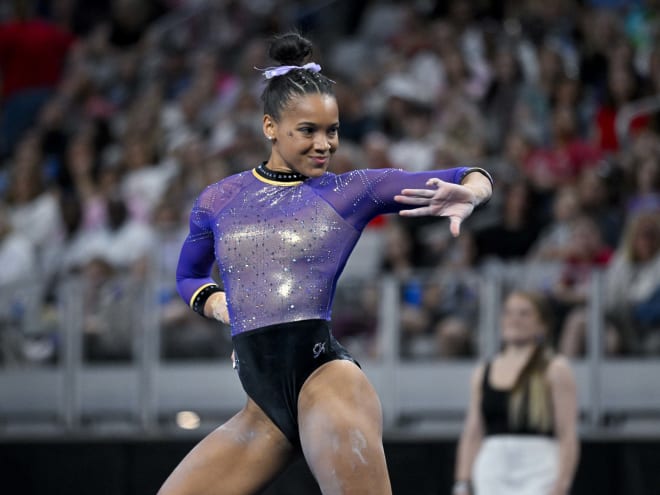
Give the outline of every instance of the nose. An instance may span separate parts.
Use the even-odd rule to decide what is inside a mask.
[[[320,152],[325,152],[331,149],[331,144],[329,138],[323,133],[319,133],[315,139],[314,144],[315,149]]]

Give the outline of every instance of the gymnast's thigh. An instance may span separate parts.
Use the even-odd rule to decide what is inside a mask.
[[[189,452],[164,483],[157,495],[246,495],[256,493],[264,487],[286,467],[294,454],[294,450],[288,440],[252,400],[249,399],[244,409],[206,437]]]
[[[377,495],[391,494],[391,490],[382,441],[382,414],[380,402],[373,387],[359,367],[349,360],[334,360],[323,365],[312,374],[302,387],[298,402],[298,413],[301,444],[304,456],[324,495],[344,494]]]

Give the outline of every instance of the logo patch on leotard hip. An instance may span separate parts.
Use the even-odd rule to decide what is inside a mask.
[[[313,355],[315,359],[319,357],[322,354],[326,352],[326,348],[325,347],[326,343],[324,342],[319,342],[314,345],[312,352],[313,350]]]

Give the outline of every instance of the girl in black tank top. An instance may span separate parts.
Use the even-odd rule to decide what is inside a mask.
[[[537,435],[554,436],[553,428],[544,432],[539,428],[530,425],[527,416],[524,412],[527,408],[523,405],[523,417],[520,425],[512,425],[509,419],[509,405],[511,393],[511,389],[503,389],[493,387],[490,380],[490,375],[491,361],[486,366],[484,370],[481,391],[482,389],[481,412],[483,417],[484,427],[484,432],[486,436],[495,435]],[[525,394],[525,402],[528,402],[528,394]]]
[[[555,355],[547,344],[552,315],[542,296],[530,292],[514,291],[506,298],[501,318],[501,336],[502,348],[495,359],[475,369],[472,376],[470,404],[458,448],[453,495],[568,495],[580,454],[577,431],[577,396],[573,374],[569,363],[565,358]],[[514,376],[513,385],[498,388],[492,384],[509,383]]]

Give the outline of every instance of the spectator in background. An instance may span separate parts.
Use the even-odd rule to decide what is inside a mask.
[[[530,141],[525,137],[525,133],[516,129],[508,129],[504,137],[504,141],[502,150],[500,154],[493,154],[489,155],[487,164],[489,169],[494,176],[495,180],[505,183],[513,183],[524,178],[525,174],[524,168],[526,159],[532,148]],[[493,205],[495,201],[502,198],[493,198],[488,205]]]
[[[365,110],[365,96],[359,87],[338,84],[336,90],[338,103],[342,109],[342,139],[345,141],[350,141],[354,143],[360,143],[370,133],[376,130],[377,126],[377,120]]]
[[[600,166],[583,170],[577,181],[577,197],[580,204],[580,209],[587,215],[594,219],[598,226],[607,245],[615,246],[619,243],[624,219],[624,213],[619,206],[619,201],[616,195],[622,193],[619,188],[614,188],[617,172],[612,165],[602,164]]]
[[[589,298],[589,292],[593,271],[606,268],[611,259],[613,252],[612,248],[606,245],[595,221],[589,217],[582,215],[573,220],[571,226],[570,241],[562,261],[563,265],[563,271],[558,281],[551,290],[551,300],[557,313],[560,331],[559,338],[559,349],[562,354],[572,357],[581,355],[584,351],[584,338],[574,338],[578,335],[584,336],[584,331],[580,332],[577,328],[584,329],[586,324],[586,315],[585,306]],[[605,350],[610,354],[620,353],[622,348],[620,335],[608,328],[605,340]]]
[[[483,159],[487,146],[487,125],[484,114],[478,109],[490,80],[486,75],[473,73],[457,47],[451,45],[443,51],[442,61],[446,72],[447,84],[438,101],[439,110],[435,120],[441,139],[438,145],[439,151],[435,161],[449,165],[469,162],[473,163]]]
[[[649,55],[648,62],[648,75],[645,82],[645,86],[644,90],[645,96],[652,96],[660,94],[660,47],[655,46]],[[651,126],[657,131],[660,127],[660,117],[657,113],[652,116]]]
[[[402,168],[409,171],[416,172],[431,170],[435,166],[437,143],[432,128],[432,109],[425,105],[408,102],[401,123],[402,137],[391,144],[389,151],[389,159],[396,168]]]
[[[34,266],[37,265],[37,260],[34,245],[29,239],[14,229],[10,221],[8,206],[0,202],[0,264],[3,268],[0,272],[0,289],[10,288],[13,285],[28,281],[35,278]]]
[[[401,328],[400,343],[402,357],[410,359],[421,359],[430,357],[434,354],[433,327],[437,321],[446,314],[447,309],[443,304],[442,296],[444,291],[440,285],[432,281],[423,281],[416,278],[410,278],[402,281],[402,287],[400,315],[400,324]]]
[[[549,223],[540,234],[530,252],[530,259],[536,261],[558,261],[566,259],[571,245],[572,223],[576,217],[580,214],[580,205],[578,193],[575,187],[571,185],[566,185],[559,189],[554,195],[552,209],[552,217]]]
[[[605,299],[605,307],[608,319],[623,336],[626,349],[644,353],[660,353],[660,343],[658,339],[660,331],[660,216],[656,210],[637,214],[629,219],[622,242],[606,272]]]
[[[589,93],[576,77],[560,77],[556,84],[552,100],[553,108],[565,108],[573,110],[575,119],[575,135],[579,138],[589,141],[592,137],[588,135],[590,123],[596,110],[597,101],[593,94]]]
[[[581,40],[579,40],[579,73],[580,81],[587,92],[599,97],[605,89],[608,66],[608,54],[614,42],[620,35],[620,27],[615,9],[602,9],[594,8],[587,11],[587,16],[583,13],[580,23]]]
[[[133,48],[142,41],[145,33],[150,25],[160,16],[165,12],[165,2],[161,0],[112,0],[111,5],[109,29],[109,41],[112,46],[120,50],[125,50]]]
[[[390,159],[389,154],[390,141],[388,136],[382,132],[374,131],[367,134],[364,138],[361,146],[365,156],[365,168],[393,168],[394,166]]]
[[[59,214],[58,195],[58,190],[47,184],[43,167],[43,159],[40,149],[40,141],[36,135],[28,134],[21,141],[16,148],[12,157],[9,186],[6,197],[11,222],[13,229],[28,238],[35,247],[37,255],[37,262],[34,268],[41,275],[45,269],[44,256],[52,241],[57,238],[61,227],[61,219]]]
[[[154,144],[145,140],[143,136],[128,135],[122,143],[122,156],[119,164],[121,176],[120,192],[128,209],[131,219],[144,223],[150,222],[156,206],[161,200],[170,182],[177,174],[177,168],[173,159],[160,162]]]
[[[605,351],[610,354],[643,352],[647,353],[660,351],[657,329],[660,325],[657,313],[658,305],[654,295],[660,285],[660,221],[657,212],[642,212],[628,220],[622,241],[605,270],[605,301],[606,323],[604,339]],[[560,348],[566,355],[573,357],[583,355],[585,348],[587,317],[586,308],[578,305],[570,312],[562,329]]]
[[[633,216],[644,211],[654,211],[660,215],[660,157],[656,152],[645,156],[641,156],[633,162],[628,175],[630,186],[625,207],[626,214]]]
[[[419,359],[468,356],[471,351],[473,336],[470,330],[476,323],[473,317],[477,311],[477,300],[475,288],[470,284],[470,280],[461,272],[444,279],[440,276],[426,279],[409,279],[404,281],[401,305],[401,331],[400,344],[402,357],[410,359]]]
[[[435,342],[434,351],[434,355],[441,358],[457,358],[473,356],[475,340],[468,321],[464,318],[456,315],[452,315],[442,319],[436,323],[433,332]]]
[[[150,260],[151,253],[155,250],[157,239],[153,224],[141,222],[131,218],[125,203],[118,195],[112,193],[108,196],[103,198],[104,218],[104,223],[92,229],[85,229],[83,224],[70,238],[61,260],[64,273],[83,271],[90,262],[97,261],[95,273],[131,273],[138,279],[144,278],[152,266]],[[107,270],[100,265],[109,265]],[[84,223],[84,211],[82,214]]]
[[[488,151],[496,155],[502,152],[506,141],[505,137],[515,124],[514,114],[511,110],[517,103],[523,81],[523,77],[514,51],[511,46],[504,45],[497,49],[494,58],[494,77],[484,97],[483,104],[483,112],[487,120]]]
[[[71,188],[71,179],[65,164],[65,157],[71,134],[71,125],[75,118],[75,113],[68,111],[68,103],[54,95],[42,106],[33,129],[40,139],[40,144],[44,159],[44,165],[45,173],[52,179],[56,181],[58,186],[64,189]]]
[[[414,270],[412,238],[406,229],[404,223],[398,219],[393,219],[386,223],[383,240],[385,245],[382,259],[381,272],[391,274],[402,280],[410,276]]]
[[[552,353],[551,345],[552,311],[543,298],[533,293],[514,291],[505,300],[501,316],[501,334],[502,348],[490,361],[477,366],[472,375],[470,401],[463,431],[458,446],[453,495],[505,495],[527,493],[537,495],[564,495],[569,493],[578,461],[579,451],[577,432],[577,392],[572,370],[567,360]]]
[[[169,192],[164,194],[162,198],[167,198],[173,195],[177,196],[183,204],[191,204],[200,190],[207,184],[216,182],[230,174],[231,170],[227,162],[222,158],[211,152],[208,141],[198,134],[193,134],[171,151],[170,156],[176,165],[176,175],[171,178],[167,184]]]
[[[0,159],[4,159],[12,153],[15,145],[25,131],[32,127],[40,108],[50,97],[61,78],[67,55],[75,40],[72,34],[46,20],[35,17],[33,0],[13,0],[14,19],[0,25],[0,80],[2,111],[0,115]]]
[[[541,45],[534,55],[533,59],[538,67],[534,76],[527,80],[521,89],[520,98],[514,110],[518,127],[529,141],[542,148],[550,145],[552,141],[552,99],[558,83],[565,75],[562,57],[557,48],[554,44],[547,42]]]
[[[505,185],[502,189],[501,215],[499,220],[496,224],[484,228],[474,233],[476,253],[476,262],[480,263],[493,258],[505,261],[521,260],[527,256],[539,233],[541,226],[534,216],[534,209],[532,195],[529,185],[522,180],[514,183]]]
[[[108,203],[108,225],[100,235],[107,254],[105,258],[112,264],[114,269],[130,271],[141,276],[145,274],[149,266],[149,255],[155,248],[155,233],[152,225],[131,218],[125,202],[120,197],[112,197]]]
[[[617,116],[623,107],[642,96],[639,81],[633,67],[632,60],[615,60],[610,60],[604,97],[601,100],[592,124],[592,133],[595,137],[599,149],[607,153],[616,153],[621,147],[620,139],[625,136],[618,136],[616,126]],[[636,134],[649,125],[650,119],[649,115],[639,115],[632,119],[625,130],[626,134]]]
[[[135,358],[137,340],[144,327],[143,321],[144,315],[143,309],[147,298],[151,293],[145,285],[145,280],[137,270],[130,271],[119,263],[116,243],[106,246],[96,246],[90,256],[78,266],[82,306],[83,351],[85,359],[93,362],[116,361],[126,361]]]
[[[36,329],[34,323],[40,316],[37,311],[40,294],[38,274],[35,270],[37,258],[34,246],[28,238],[13,229],[9,219],[9,212],[5,203],[0,203],[0,263],[3,268],[0,272],[0,364],[23,364],[27,361],[42,361],[53,354],[54,349],[51,342],[43,339],[43,345],[39,345],[39,341],[30,337],[35,337]]]
[[[525,159],[525,173],[536,190],[551,194],[562,185],[574,183],[579,175],[584,169],[596,166],[601,158],[601,153],[587,141],[579,136],[576,110],[571,107],[557,107],[552,110],[551,119],[552,127],[551,142],[549,146],[543,146],[535,148]]]

